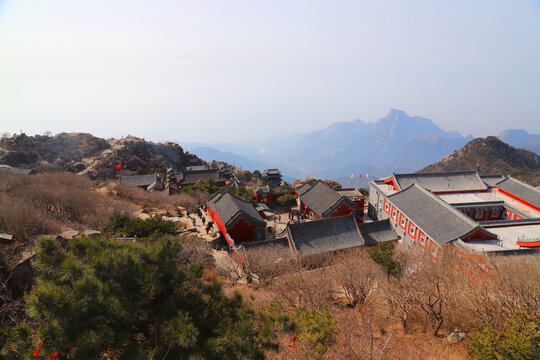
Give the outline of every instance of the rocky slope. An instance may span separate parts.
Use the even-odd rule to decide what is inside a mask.
[[[183,166],[204,164],[204,162],[196,156],[184,151],[181,146],[175,143],[168,142],[161,144],[130,136],[120,139],[105,139],[84,133],[62,133],[55,136],[29,136],[22,134],[0,140],[0,164],[5,164],[15,167],[31,168],[40,171],[67,171],[88,175],[91,179],[104,178],[113,178],[119,175],[144,174],[157,172],[164,173],[167,167],[172,166],[179,168]],[[114,169],[117,164],[121,164],[121,169]]]
[[[473,140],[460,149],[440,161],[426,167],[418,172],[424,173],[452,171],[477,171],[481,174],[499,174],[510,175],[535,186],[540,186],[540,157],[533,152],[513,147],[503,142],[495,137],[491,136],[486,138],[478,138]]]

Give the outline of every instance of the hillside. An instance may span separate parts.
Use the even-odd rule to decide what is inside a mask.
[[[15,167],[31,168],[40,171],[68,171],[81,174],[87,174],[91,179],[102,178],[113,178],[117,175],[142,174],[156,172],[163,173],[169,165],[179,168],[183,166],[203,164],[204,162],[196,156],[184,151],[182,147],[175,143],[167,142],[163,144],[150,142],[143,139],[129,136],[121,139],[105,139],[84,133],[62,133],[55,136],[29,136],[22,134],[0,139],[0,164],[5,164]],[[119,170],[114,169],[118,163],[123,167]]]
[[[532,152],[525,150],[513,147],[492,136],[485,138],[479,138],[475,139],[442,160],[422,169],[418,172],[424,173],[454,171],[471,171],[475,170],[482,174],[499,174],[510,175],[535,186],[540,186],[540,156]]]

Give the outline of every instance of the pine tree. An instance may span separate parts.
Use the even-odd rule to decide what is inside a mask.
[[[262,317],[244,305],[241,296],[237,294],[231,298],[225,296],[219,282],[205,283],[201,280],[204,268],[200,263],[183,269],[177,262],[182,248],[180,240],[169,237],[157,240],[151,247],[138,244],[125,244],[103,238],[97,239],[79,238],[71,241],[67,250],[61,250],[53,239],[43,239],[38,246],[35,266],[38,272],[37,283],[27,299],[30,316],[38,325],[33,333],[24,332],[20,327],[16,332],[20,340],[3,348],[3,356],[14,358],[33,358],[37,350],[40,358],[52,358],[56,352],[58,359],[93,359],[105,357],[119,359],[264,359],[264,349],[276,346],[274,339],[267,339],[260,333],[269,325],[259,323]]]

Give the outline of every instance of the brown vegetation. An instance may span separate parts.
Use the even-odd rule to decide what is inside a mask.
[[[271,267],[275,253],[267,258],[251,255],[251,268],[255,259],[260,259],[262,263],[259,272],[264,273],[264,280],[256,283],[256,287],[241,285],[233,286],[244,294],[255,295],[259,299],[251,303],[259,309],[265,309],[273,299],[278,301],[286,312],[293,314],[299,309],[329,310],[339,331],[336,342],[328,348],[323,358],[332,359],[462,359],[467,357],[467,341],[456,344],[447,341],[442,334],[447,335],[455,329],[460,329],[470,333],[488,326],[495,329],[503,329],[507,321],[523,313],[534,315],[540,314],[540,282],[534,275],[540,271],[538,256],[524,257],[496,257],[488,259],[491,271],[482,276],[472,276],[463,265],[462,260],[449,252],[440,258],[438,262],[423,254],[401,253],[399,257],[403,271],[399,276],[389,276],[371,260],[364,250],[337,255],[329,255],[322,258],[304,259],[281,269]],[[287,347],[273,358],[286,359],[302,359],[317,358],[307,352],[304,344],[298,339],[297,350]],[[291,343],[288,337],[284,342]],[[310,264],[310,259],[317,263]]]
[[[8,174],[0,174],[0,200],[3,204],[0,208],[0,231],[12,234],[16,240],[25,241],[35,235],[61,232],[62,225],[80,229],[85,228],[99,229],[115,213],[125,213],[133,209],[124,202],[117,201],[94,191],[94,183],[87,178],[69,173],[52,173],[34,176],[16,176]]]
[[[167,191],[163,191],[149,192],[136,186],[132,186],[126,183],[119,181],[111,181],[107,187],[107,191],[109,194],[114,195],[121,199],[125,200],[138,205],[145,209],[159,208],[168,211],[170,215],[175,215],[178,207],[182,207],[191,210],[202,204],[202,195],[200,192],[196,191],[190,194],[181,193],[173,195],[169,195]]]
[[[454,171],[477,171],[481,174],[497,174],[510,175],[518,179],[526,182],[534,186],[540,186],[540,156],[533,152],[511,146],[507,144],[495,137],[491,136],[484,138],[477,138],[473,140],[460,149],[440,161],[430,165],[419,171],[421,173],[432,173]]]

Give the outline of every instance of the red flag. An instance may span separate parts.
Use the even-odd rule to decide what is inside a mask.
[[[288,347],[294,348],[296,351],[297,349],[295,345],[295,341],[296,343],[297,336],[295,335],[292,340],[293,340],[293,344],[292,345],[288,344]]]
[[[359,174],[359,179],[361,179],[362,175],[362,173]]]
[[[115,167],[115,169],[120,169],[122,167],[121,164],[117,164]]]

